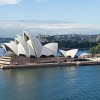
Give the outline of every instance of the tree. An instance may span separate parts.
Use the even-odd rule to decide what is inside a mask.
[[[95,46],[89,49],[89,53],[92,54],[93,57],[95,54]]]
[[[100,54],[100,44],[98,44],[98,45],[93,47],[89,49],[89,53],[90,53],[94,56],[96,54]]]
[[[96,53],[96,54],[100,54],[100,44],[98,44],[95,49]]]

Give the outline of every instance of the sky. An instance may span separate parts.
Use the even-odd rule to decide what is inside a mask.
[[[72,28],[74,27],[76,29],[85,27],[85,29],[89,29],[96,30],[95,33],[97,32],[99,35],[100,27],[100,0],[0,0],[0,21],[1,21],[0,25],[0,29],[4,30],[3,24],[5,27],[5,20],[8,21],[5,28],[10,28],[11,31],[11,27],[9,26],[14,26],[15,27],[14,21],[18,21],[17,24],[20,21],[19,25],[22,25],[21,21],[26,21],[27,21],[27,24],[26,23],[26,22],[23,24],[29,25],[30,26],[34,24],[30,23],[31,20],[44,21],[51,22],[55,21],[62,22],[64,24],[64,22],[72,23],[75,25],[73,26],[72,24]],[[67,25],[64,25],[60,24],[63,26],[66,28],[69,29],[71,29],[71,27],[69,24],[70,28],[67,27],[69,26],[65,27]],[[54,25],[49,24],[50,26],[48,27],[52,26],[58,27],[59,25],[55,26],[55,22]],[[77,23],[79,24],[78,27],[73,23]],[[54,29],[54,27],[53,27],[49,29]],[[37,28],[36,25],[35,27]],[[46,25],[48,26],[48,24]],[[8,24],[8,27],[7,26]],[[32,27],[31,28],[32,30]]]

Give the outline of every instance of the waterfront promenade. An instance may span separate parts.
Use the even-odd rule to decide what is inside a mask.
[[[100,61],[76,61],[72,62],[63,62],[59,63],[61,62],[53,63],[29,63],[21,65],[1,65],[0,68],[5,69],[9,69],[22,68],[29,68],[42,67],[52,67],[61,66],[59,67],[66,66],[76,66],[89,65],[100,65]]]

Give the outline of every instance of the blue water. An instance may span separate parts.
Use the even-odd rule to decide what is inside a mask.
[[[2,48],[0,48],[0,55],[1,57],[4,53],[4,49]]]
[[[88,49],[84,49],[82,50],[78,50],[77,54],[75,55],[80,56],[80,54],[84,53],[88,53]]]
[[[87,66],[74,66],[52,67],[28,68],[22,69],[4,70],[0,69],[0,100],[100,100],[100,65],[91,65]]]
[[[100,65],[96,65],[94,66],[84,66],[76,67],[78,66],[60,67],[45,67],[41,68],[25,69],[4,70],[0,70],[0,100],[100,100]]]

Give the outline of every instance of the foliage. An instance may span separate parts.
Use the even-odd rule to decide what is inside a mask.
[[[89,49],[89,53],[92,53],[90,54],[95,55],[95,46]]]
[[[89,49],[89,53],[93,54],[91,55],[100,54],[100,44],[99,44],[95,46],[93,46],[93,47]]]
[[[98,44],[95,49],[96,50],[96,54],[100,54],[100,44]]]

